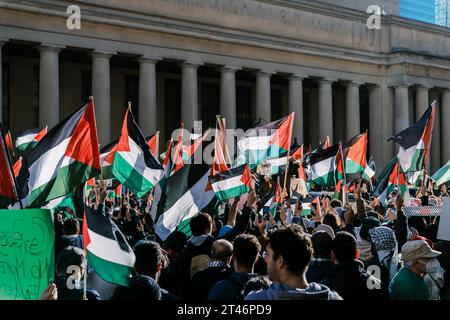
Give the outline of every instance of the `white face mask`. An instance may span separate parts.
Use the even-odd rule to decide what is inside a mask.
[[[439,271],[440,265],[439,261],[435,258],[434,258],[430,260],[426,263],[426,273],[435,273]],[[419,260],[420,261],[423,263],[424,263],[423,261]]]

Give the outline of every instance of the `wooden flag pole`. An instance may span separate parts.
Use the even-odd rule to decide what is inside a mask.
[[[291,145],[292,135],[294,120],[295,116],[295,112],[292,112],[292,116],[290,128],[290,132],[288,140],[288,152],[287,156],[285,173],[283,185],[283,194],[288,194],[286,190],[287,175],[289,167],[289,160]]]
[[[3,126],[3,125],[0,121],[0,128],[1,134],[6,156],[8,161],[9,173],[11,174],[14,185],[14,190],[16,194],[17,199],[19,202],[21,210],[22,208],[23,210],[23,205],[21,200],[19,196],[19,190],[18,192],[17,182],[15,177],[12,163],[8,148],[7,148],[4,131]]]

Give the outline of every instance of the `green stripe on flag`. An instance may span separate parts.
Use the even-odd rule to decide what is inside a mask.
[[[222,201],[235,197],[239,196],[250,191],[250,189],[247,185],[243,184],[243,185],[232,188],[225,190],[217,192],[215,194],[220,201]]]
[[[364,171],[364,167],[350,159],[347,159],[345,165],[346,166],[345,168],[346,174],[353,174],[357,173],[362,172]]]
[[[335,184],[335,173],[336,172],[332,171],[327,174],[327,175],[314,179],[312,182],[315,184],[323,187],[328,186],[334,186]]]
[[[123,286],[128,287],[131,274],[131,268],[127,266],[107,261],[98,257],[94,254],[88,250],[87,258],[90,264],[93,267],[97,274],[101,274],[103,279],[108,282],[119,285]]]

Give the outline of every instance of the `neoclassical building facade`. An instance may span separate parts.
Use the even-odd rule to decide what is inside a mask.
[[[203,129],[214,125],[215,114],[225,116],[229,128],[248,128],[254,124],[274,120],[292,111],[296,112],[294,135],[299,143],[315,145],[329,136],[333,142],[345,141],[364,130],[369,131],[369,151],[379,169],[395,155],[396,147],[388,138],[417,120],[431,102],[437,99],[438,109],[431,150],[431,172],[435,171],[450,158],[450,145],[446,140],[450,135],[450,32],[445,28],[398,17],[398,0],[374,1],[384,5],[386,14],[381,17],[380,28],[369,29],[367,23],[369,15],[365,10],[371,1],[362,0],[322,1],[296,0],[92,0],[65,1],[53,0],[16,1],[0,0],[1,115],[5,127],[15,132],[44,125],[51,126],[71,113],[92,95],[95,102],[100,144],[105,144],[118,138],[127,102],[131,100],[134,113],[145,135],[161,130],[161,147],[182,120],[187,128],[193,128],[195,120],[202,120]],[[67,23],[69,5],[77,5],[81,11],[81,29],[68,29]]]

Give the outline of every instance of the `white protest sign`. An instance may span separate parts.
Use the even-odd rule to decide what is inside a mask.
[[[443,208],[442,213],[440,216],[439,227],[437,237],[437,239],[442,240],[450,241],[450,199],[449,197],[445,197],[443,202]]]

